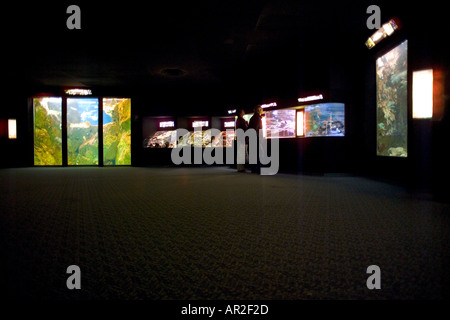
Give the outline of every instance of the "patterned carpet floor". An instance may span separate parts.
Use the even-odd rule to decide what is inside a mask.
[[[0,170],[0,217],[4,295],[9,298],[52,299],[171,299],[297,300],[303,299],[448,299],[449,269],[449,239],[450,205],[416,197],[400,187],[358,177],[340,177],[289,175],[263,176],[237,173],[230,168],[112,168],[28,168]],[[381,290],[368,290],[366,268],[377,264],[381,270]],[[68,265],[78,265],[81,270],[81,290],[67,290]]]

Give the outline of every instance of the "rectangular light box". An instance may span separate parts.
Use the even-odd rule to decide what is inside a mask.
[[[296,133],[298,137],[304,136],[304,111],[302,110],[298,110],[297,112],[297,116],[296,120],[297,124]]]
[[[432,118],[433,114],[433,69],[427,69],[429,70],[415,71],[413,73],[413,119],[428,119]]]
[[[17,128],[16,119],[8,119],[8,138],[11,139],[16,139],[17,137]]]

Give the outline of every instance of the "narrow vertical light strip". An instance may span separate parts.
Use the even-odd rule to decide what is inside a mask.
[[[11,139],[16,139],[17,137],[17,128],[16,119],[8,119],[8,138]]]
[[[432,118],[433,114],[433,69],[427,69],[429,70],[415,71],[413,73],[413,119],[427,119]]]
[[[301,111],[297,111],[297,136],[299,137],[304,136],[304,112],[302,109]]]
[[[262,123],[263,137],[266,138],[267,138],[267,133],[266,118],[265,116],[262,116]]]

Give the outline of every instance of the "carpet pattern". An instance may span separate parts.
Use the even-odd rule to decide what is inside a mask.
[[[399,187],[358,177],[337,177],[290,175],[262,176],[238,173],[228,168],[95,168],[29,168],[0,170],[0,213],[4,294],[8,298],[52,299],[263,299],[448,299],[449,239],[450,205],[415,197]],[[68,290],[66,268],[74,264],[81,268],[81,290]],[[381,268],[381,290],[368,290],[366,268],[374,264]]]

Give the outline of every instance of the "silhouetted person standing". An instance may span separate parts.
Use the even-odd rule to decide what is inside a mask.
[[[260,146],[259,134],[260,130],[263,130],[262,120],[262,116],[263,110],[260,106],[254,108],[254,114],[251,118],[249,124],[248,129],[253,129],[256,131],[257,141],[257,147],[258,151],[257,156],[257,162],[256,164],[252,164],[252,168],[250,172],[259,174],[260,172],[261,164],[259,158],[259,144]]]
[[[246,131],[248,127],[248,123],[247,122],[243,117],[245,115],[245,111],[242,109],[241,108],[238,112],[238,117],[236,120],[236,131],[237,129],[241,129],[245,132]],[[245,172],[245,164],[241,164],[237,163],[237,171],[240,172]],[[245,153],[247,153],[247,145],[246,143],[244,147],[245,149]],[[239,145],[238,148],[240,147]]]

